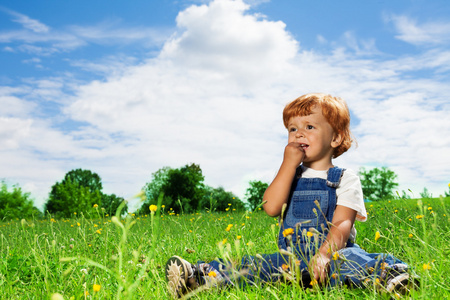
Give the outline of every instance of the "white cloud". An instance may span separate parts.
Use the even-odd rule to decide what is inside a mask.
[[[392,21],[399,34],[395,37],[401,40],[412,44],[426,46],[447,44],[450,40],[450,23],[447,21],[431,21],[426,23],[420,24],[415,20],[409,17],[402,15],[391,15],[386,17],[386,20]]]
[[[436,193],[445,189],[444,181],[450,174],[444,166],[449,165],[450,135],[447,117],[450,112],[447,67],[443,66],[450,58],[446,51],[432,49],[420,54],[386,59],[376,52],[374,41],[362,42],[353,34],[347,35],[331,54],[303,50],[281,22],[272,22],[259,15],[248,13],[248,6],[241,1],[217,0],[206,5],[190,6],[177,16],[177,30],[165,43],[160,54],[138,65],[125,59],[116,65],[94,63],[85,67],[99,72],[115,69],[107,78],[81,85],[69,78],[25,82],[31,87],[21,94],[28,99],[51,99],[46,104],[57,103],[63,107],[61,115],[44,121],[29,110],[20,113],[19,91],[5,90],[3,99],[18,106],[7,115],[2,111],[3,128],[5,155],[0,160],[0,164],[14,170],[18,160],[12,151],[19,151],[27,165],[27,174],[39,174],[25,178],[23,184],[41,190],[47,183],[47,189],[72,168],[87,168],[102,176],[106,192],[126,196],[132,195],[150,179],[151,173],[164,166],[178,167],[193,162],[201,165],[208,184],[215,186],[221,185],[243,196],[248,181],[253,179],[271,181],[281,161],[286,139],[281,117],[282,109],[287,102],[306,92],[322,91],[345,97],[357,121],[353,126],[360,148],[349,151],[336,161],[338,165],[355,169],[365,165],[392,167],[398,173],[403,189],[417,190],[425,186]],[[57,127],[64,122],[79,122],[75,128]],[[68,85],[76,91],[74,95],[63,94]],[[416,74],[425,71],[429,74],[428,78]],[[39,176],[39,184],[32,185],[34,178]],[[15,171],[13,175],[19,178],[21,172]]]
[[[48,26],[40,22],[25,15],[9,10],[6,11],[15,18],[12,20],[22,25],[25,28],[34,32],[39,33],[46,33],[50,30]]]

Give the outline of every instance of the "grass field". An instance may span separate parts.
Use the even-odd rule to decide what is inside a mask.
[[[158,212],[141,217],[130,215],[123,219],[112,218],[99,212],[97,218],[88,219],[75,213],[71,219],[17,220],[0,223],[0,299],[169,299],[164,276],[164,264],[171,255],[179,255],[191,262],[202,260],[208,261],[218,257],[238,260],[244,254],[271,253],[276,252],[277,220],[267,216],[262,210],[251,213],[237,213],[230,207],[228,211],[175,215],[169,209],[159,207]],[[420,277],[420,287],[411,294],[412,299],[450,299],[450,281],[448,273],[450,266],[450,216],[448,210],[450,198],[414,200],[396,200],[367,203],[368,222],[356,224],[358,232],[357,243],[369,252],[391,253],[409,264]],[[193,295],[194,299],[326,299],[390,299],[392,295],[380,294],[375,288],[353,289],[342,287],[329,290],[316,288],[304,290],[297,285],[275,284],[241,289],[212,289]],[[375,240],[377,231],[380,237]]]

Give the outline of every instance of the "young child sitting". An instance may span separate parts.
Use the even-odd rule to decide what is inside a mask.
[[[324,94],[316,93],[303,95],[290,103],[284,108],[283,115],[284,124],[288,131],[288,141],[281,166],[276,176],[264,194],[263,207],[268,216],[280,216],[280,228],[278,240],[279,252],[267,255],[247,256],[243,258],[239,268],[239,276],[232,272],[223,260],[215,260],[208,263],[200,262],[192,264],[177,256],[173,256],[168,260],[165,270],[170,292],[174,297],[178,297],[202,285],[236,285],[243,286],[260,282],[274,282],[284,278],[288,278],[300,281],[306,286],[317,284],[332,286],[340,285],[363,286],[368,282],[376,282],[383,291],[406,294],[417,283],[417,279],[408,272],[408,267],[405,263],[389,254],[370,254],[363,250],[355,243],[356,233],[354,226],[354,220],[365,221],[367,217],[359,177],[352,171],[333,166],[332,160],[347,151],[351,147],[350,118],[348,107],[342,99]]]

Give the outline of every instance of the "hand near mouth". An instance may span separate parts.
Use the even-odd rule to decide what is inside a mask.
[[[308,147],[308,145],[303,143],[291,142],[285,147],[284,158],[284,163],[286,163],[296,168],[302,163],[305,156],[305,151]]]

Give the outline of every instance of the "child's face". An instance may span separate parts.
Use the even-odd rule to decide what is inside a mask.
[[[297,116],[290,119],[288,123],[288,130],[289,134],[288,143],[299,143],[305,154],[303,161],[303,164],[308,167],[318,170],[325,170],[333,166],[332,165],[331,161],[334,149],[340,144],[340,136],[334,132],[334,131],[323,115],[321,107],[317,106],[312,109],[311,114],[306,116]]]

